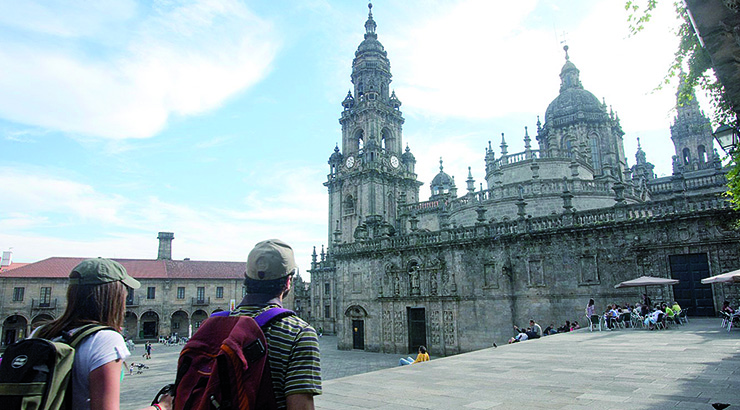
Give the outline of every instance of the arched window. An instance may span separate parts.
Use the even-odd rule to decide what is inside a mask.
[[[599,139],[597,135],[592,135],[590,139],[591,153],[592,164],[594,169],[594,174],[601,174],[601,170],[602,166],[600,148],[600,143]]]
[[[567,136],[563,138],[561,145],[561,149],[564,155],[568,157],[572,157],[573,153],[572,152],[572,144],[571,137]]]
[[[394,137],[390,130],[388,128],[384,128],[382,131],[381,136],[382,136],[381,141],[381,145],[384,150],[392,150],[394,147]]]
[[[689,165],[691,162],[690,150],[688,148],[684,148],[682,152],[683,154],[683,159],[682,157],[683,165]]]
[[[355,213],[355,201],[352,195],[347,195],[344,201],[344,214],[347,215],[351,215]]]
[[[354,141],[357,145],[357,148],[358,152],[364,149],[364,131],[360,129],[358,129],[355,134]]]
[[[708,158],[706,150],[704,146],[705,145],[699,145],[698,148],[698,157],[699,163],[703,164],[708,162]]]

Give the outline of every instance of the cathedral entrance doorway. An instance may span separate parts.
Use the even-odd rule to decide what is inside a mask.
[[[364,342],[364,320],[352,320],[353,345],[353,349],[364,350],[365,347]]]
[[[409,336],[408,354],[416,353],[421,345],[426,346],[426,327],[425,308],[414,308],[408,307],[407,309]]]
[[[689,308],[688,312],[690,315],[703,316],[715,316],[714,303],[711,285],[701,283],[701,279],[709,277],[709,266],[706,252],[697,254],[669,255],[669,261],[672,278],[680,280],[679,284],[673,286],[675,299],[682,308]]]

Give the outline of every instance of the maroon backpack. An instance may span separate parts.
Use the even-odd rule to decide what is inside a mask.
[[[276,409],[276,405],[267,353],[267,345],[264,333],[272,322],[293,314],[290,310],[279,308],[272,308],[254,318],[246,316],[229,316],[230,312],[220,312],[205,320],[197,331],[184,347],[180,355],[175,385],[174,410],[239,410]]]

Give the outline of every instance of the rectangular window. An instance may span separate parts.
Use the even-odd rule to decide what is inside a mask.
[[[325,305],[324,310],[324,317],[327,318],[331,318],[331,306],[329,305]]]
[[[156,289],[155,287],[148,287],[147,290],[147,299],[151,299],[149,300],[155,299]]]
[[[127,291],[126,303],[127,305],[131,305],[134,304],[134,289],[129,288]]]
[[[222,287],[217,287],[216,290],[216,298],[218,298],[220,299],[224,297],[224,288]]]
[[[39,306],[44,307],[48,307],[50,306],[51,298],[51,287],[42,287],[40,291],[40,302]]]
[[[180,323],[178,322],[173,322],[172,325],[172,329],[175,330],[179,330],[180,326]]]
[[[185,297],[185,287],[178,287],[177,290],[177,299],[184,299]]]
[[[22,302],[24,298],[24,294],[25,288],[23,287],[15,287],[14,290],[13,297],[13,301],[16,302]]]
[[[203,302],[205,299],[205,287],[197,287],[197,294],[196,298],[198,302]]]
[[[326,295],[330,295],[331,287],[330,283],[325,283],[324,286],[324,294]]]

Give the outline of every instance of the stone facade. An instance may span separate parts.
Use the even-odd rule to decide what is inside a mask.
[[[523,134],[525,152],[510,153],[503,134],[498,158],[490,144],[484,155],[487,187],[478,189],[469,172],[464,195],[458,196],[454,178],[445,173],[440,159],[440,173],[432,180],[430,200],[421,202],[410,148],[400,154],[402,117],[397,96],[387,94],[391,75],[386,52],[378,41],[371,12],[365,26],[367,32],[354,57],[352,79],[356,91],[345,98],[340,122],[343,128],[342,151],[337,146],[329,161],[329,246],[313,259],[311,295],[312,322],[339,336],[339,348],[401,353],[413,352],[422,343],[435,355],[449,355],[490,346],[510,338],[513,327],[534,318],[544,325],[572,320],[585,321],[584,308],[589,298],[594,298],[601,310],[609,303],[635,303],[643,290],[615,289],[617,283],[643,275],[680,278],[680,285],[649,290],[655,300],[677,300],[693,314],[712,315],[724,298],[737,298],[735,287],[699,284],[701,278],[740,267],[740,235],[732,226],[738,215],[723,196],[727,174],[712,146],[711,126],[696,103],[680,108],[671,130],[676,152],[673,176],[656,178],[645,152],[639,147],[634,167],[627,166],[619,117],[580,83],[579,71],[568,55],[560,74],[561,91],[545,112],[545,123],[536,122],[536,149],[526,127]]]

